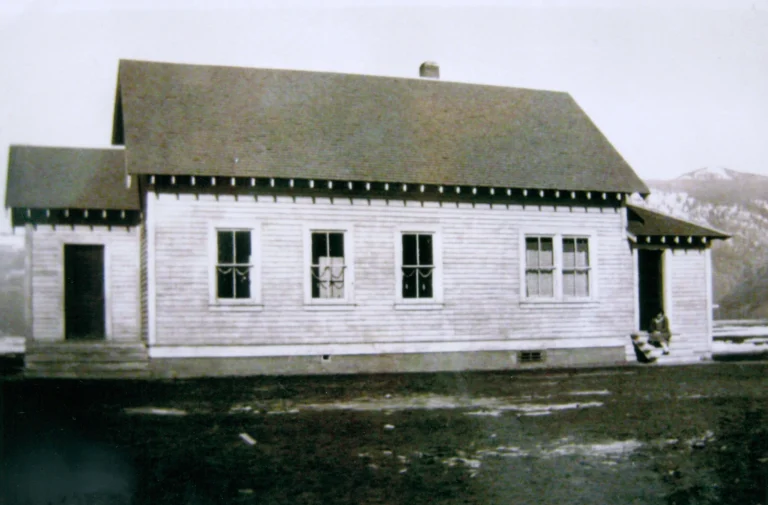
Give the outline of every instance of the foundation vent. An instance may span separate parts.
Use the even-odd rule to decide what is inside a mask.
[[[517,354],[517,362],[521,364],[539,363],[543,363],[546,359],[546,355],[544,351],[534,351],[519,351]]]

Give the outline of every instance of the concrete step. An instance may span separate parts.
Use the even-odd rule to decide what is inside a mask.
[[[61,343],[47,343],[43,344],[37,343],[27,346],[26,363],[96,362],[107,362],[105,363],[132,361],[148,361],[148,352],[142,343],[109,343],[89,344],[63,342]]]
[[[114,378],[142,378],[150,376],[148,361],[130,361],[113,363],[93,362],[78,362],[36,363],[28,363],[24,371],[24,376],[30,378],[65,378],[96,379],[101,378],[105,379]]]
[[[27,363],[26,370],[46,370],[50,371],[57,370],[61,371],[85,369],[95,371],[103,370],[108,371],[112,370],[116,371],[129,370],[144,370],[148,369],[148,362],[144,361],[127,361],[123,362],[112,362],[108,363],[102,362],[75,362]]]
[[[140,361],[149,359],[146,352],[142,353],[137,352],[127,353],[113,353],[109,352],[87,353],[55,352],[48,352],[46,353],[28,353],[26,356],[26,363],[48,363],[71,362],[95,362],[116,363],[128,361]]]
[[[83,366],[83,367],[72,369],[26,369],[23,375],[27,378],[75,379],[138,379],[150,377],[150,372],[147,368],[141,369],[128,369],[124,370],[106,369],[94,369],[90,367]]]

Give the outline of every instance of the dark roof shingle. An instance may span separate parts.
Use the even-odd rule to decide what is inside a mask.
[[[635,236],[681,236],[704,237],[722,239],[728,239],[730,236],[724,232],[676,218],[638,206],[628,205],[628,231]]]
[[[426,80],[298,71],[173,64],[127,60],[120,63],[119,80],[120,102],[129,173],[243,176],[368,181],[389,181],[410,183],[649,193],[648,188],[567,93]]]
[[[6,208],[64,208],[138,210],[140,206],[138,189],[135,180],[130,189],[126,188],[125,153],[123,149],[92,149],[25,146],[11,146],[7,179]]]

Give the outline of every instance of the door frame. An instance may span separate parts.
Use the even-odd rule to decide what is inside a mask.
[[[633,287],[635,303],[635,311],[634,331],[640,331],[641,324],[640,315],[641,310],[640,289],[639,250],[654,250],[661,251],[660,264],[661,276],[662,308],[668,320],[672,321],[672,299],[670,267],[671,263],[669,256],[673,253],[669,247],[638,244],[632,247],[633,263]]]
[[[82,246],[99,246],[103,248],[103,260],[104,318],[104,338],[95,342],[107,342],[112,340],[112,325],[111,282],[111,270],[110,249],[106,241],[92,240],[85,238],[81,240],[78,238],[70,237],[60,243],[60,262],[61,266],[60,277],[60,285],[61,289],[60,294],[61,305],[60,309],[61,333],[61,341],[70,343],[79,341],[75,340],[68,340],[66,337],[66,283],[65,260],[65,249],[67,245]]]

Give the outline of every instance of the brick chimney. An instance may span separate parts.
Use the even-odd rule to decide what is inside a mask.
[[[420,77],[422,78],[439,79],[439,66],[436,62],[426,61],[420,65],[419,72]]]

